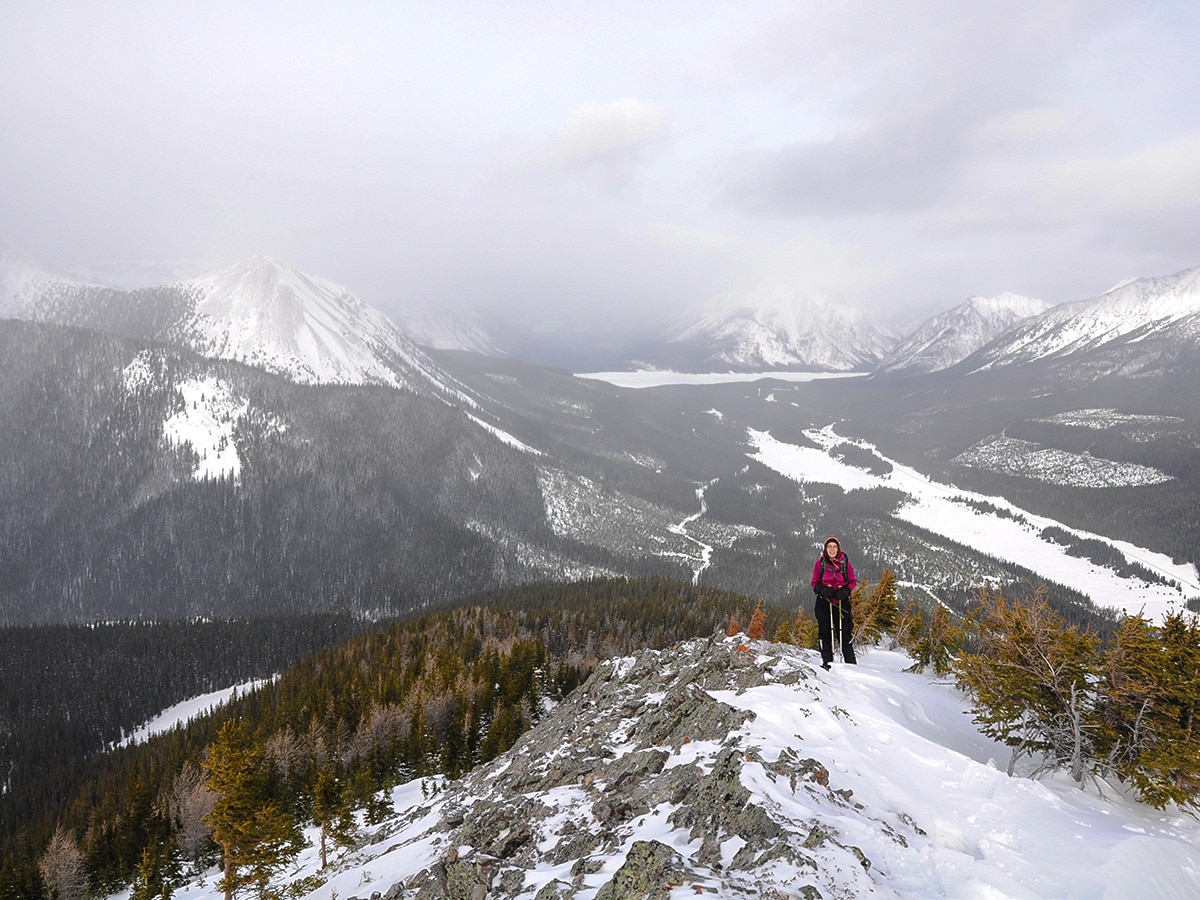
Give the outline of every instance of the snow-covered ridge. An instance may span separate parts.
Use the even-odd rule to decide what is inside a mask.
[[[417,344],[436,349],[463,350],[495,357],[508,356],[508,350],[497,342],[492,329],[479,315],[441,307],[426,307],[407,310],[398,314],[397,319],[404,332]]]
[[[358,897],[476,897],[551,900],[635,897],[1191,897],[1200,892],[1200,824],[1180,811],[1161,812],[1127,801],[1117,788],[1084,791],[1066,777],[1037,781],[1005,775],[995,764],[1008,750],[982,737],[971,723],[964,696],[951,685],[904,671],[912,660],[878,648],[861,654],[860,664],[821,672],[815,652],[785,645],[720,637],[608,661],[503,755],[454,783],[430,778],[400,786],[390,796],[396,813],[321,873],[316,831],[285,881],[306,886],[310,900]],[[184,900],[219,898],[215,873],[176,892]]]
[[[1138,279],[1124,283],[1096,297],[1057,306],[1015,328],[1000,339],[985,347],[967,362],[972,371],[980,371],[1052,357],[1059,358],[1123,344],[1132,345],[1157,337],[1167,338],[1194,350],[1200,347],[1200,266],[1163,277]]]
[[[803,367],[827,371],[848,371],[872,368],[895,343],[895,336],[888,328],[872,321],[854,308],[793,294],[779,293],[749,299],[734,306],[716,306],[695,323],[669,338],[669,344],[688,348],[712,370],[733,368],[744,370]]]
[[[77,302],[90,289],[102,289],[100,285],[78,278],[53,274],[28,257],[9,247],[0,247],[0,317],[34,321],[54,321]]]

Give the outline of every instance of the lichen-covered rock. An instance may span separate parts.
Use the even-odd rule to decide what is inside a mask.
[[[752,802],[751,794],[741,783],[741,757],[740,752],[730,749],[721,752],[712,769],[683,804],[668,819],[672,824],[689,829],[689,836],[693,840],[711,835],[719,841],[724,837],[735,835],[743,839],[750,848],[762,849],[780,834],[780,826],[768,816],[765,810]]]
[[[596,900],[664,900],[669,897],[672,888],[682,883],[691,873],[678,852],[656,840],[635,842],[631,847],[625,862],[609,882],[604,885],[596,895]]]

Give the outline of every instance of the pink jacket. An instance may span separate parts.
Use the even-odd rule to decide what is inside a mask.
[[[822,559],[826,558],[823,552],[814,564],[811,585],[815,590],[819,583],[834,588],[848,587],[852,592],[857,586],[857,579],[852,565],[846,557],[844,552],[840,552],[835,561],[826,560],[822,576]],[[842,577],[841,564],[844,559],[846,563],[846,578]],[[834,599],[830,602],[839,602]]]

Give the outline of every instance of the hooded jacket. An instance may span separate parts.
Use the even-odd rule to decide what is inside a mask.
[[[834,560],[827,559],[823,549],[821,555],[814,564],[811,583],[815,592],[820,584],[834,589],[847,588],[852,592],[858,585],[855,572],[844,552],[839,550],[838,556]],[[846,575],[844,579],[841,570],[843,560],[846,564]],[[830,602],[838,604],[839,599],[830,597]],[[821,566],[824,558],[825,564]]]

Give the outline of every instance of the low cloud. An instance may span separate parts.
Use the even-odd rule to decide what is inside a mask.
[[[648,145],[664,137],[668,127],[668,115],[662,108],[635,98],[624,98],[613,102],[583,106],[571,112],[554,142],[554,151],[559,160],[572,165],[579,165],[625,157],[638,152]]]
[[[782,216],[807,215],[838,216],[924,209],[936,201],[955,180],[963,164],[960,135],[936,120],[889,123],[846,134],[829,141],[795,144],[772,151],[742,156],[731,169],[723,200],[737,210]]]
[[[720,257],[726,264],[723,277],[707,300],[723,307],[751,303],[762,296],[783,294],[799,297],[820,297],[863,307],[868,296],[893,274],[883,262],[866,258],[858,246],[811,232],[799,232],[784,238],[754,238],[718,231],[658,223],[639,230],[645,238],[677,251],[689,252],[700,258]]]

